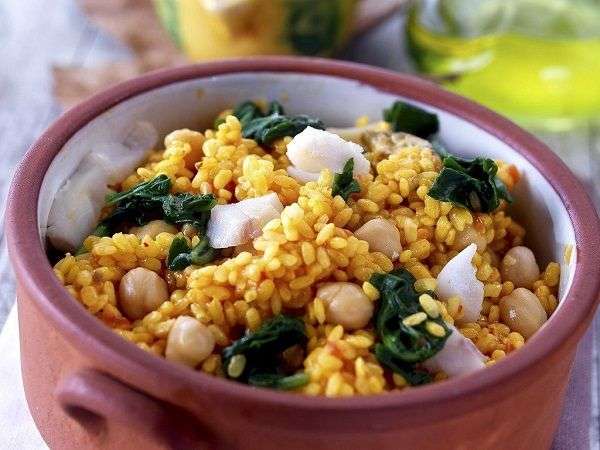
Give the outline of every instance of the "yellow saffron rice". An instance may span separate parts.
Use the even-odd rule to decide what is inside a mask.
[[[256,330],[268,319],[283,312],[303,318],[309,340],[302,367],[311,380],[298,390],[310,395],[345,396],[373,394],[407,388],[406,380],[382,367],[373,354],[376,337],[372,324],[361,330],[344,330],[341,325],[327,323],[325,300],[314,297],[318,284],[328,281],[351,281],[362,287],[366,296],[376,305],[380,294],[368,281],[374,272],[388,272],[401,265],[415,276],[420,305],[427,314],[405,319],[416,324],[441,315],[450,324],[463,315],[460,298],[441,303],[426,293],[435,289],[437,276],[446,263],[459,252],[452,247],[460,232],[472,227],[484,237],[488,248],[475,256],[476,276],[484,285],[484,301],[480,318],[476,322],[460,324],[459,331],[476,345],[490,365],[524,345],[526,339],[501,321],[498,300],[514,291],[513,283],[502,279],[498,263],[507,250],[524,242],[525,229],[508,215],[504,202],[494,213],[477,213],[431,198],[426,194],[442,168],[441,159],[427,146],[408,146],[390,155],[367,155],[373,164],[371,174],[359,177],[361,191],[347,201],[331,195],[333,173],[323,169],[318,180],[303,185],[287,174],[288,161],[284,152],[290,138],[278,140],[268,152],[254,141],[242,137],[240,122],[230,114],[218,128],[204,131],[178,130],[166,137],[164,150],[154,151],[146,163],[114,188],[121,191],[165,173],[172,181],[172,192],[213,193],[220,205],[275,192],[285,207],[279,218],[269,221],[251,244],[224,252],[219,259],[204,267],[190,266],[178,273],[166,268],[167,253],[175,235],[167,232],[141,239],[133,234],[116,233],[111,237],[88,236],[83,245],[85,250],[76,256],[68,254],[54,266],[54,271],[69,293],[115,332],[151,353],[164,357],[167,337],[177,316],[192,316],[208,327],[216,342],[215,351],[196,368],[217,376],[224,376],[220,354],[222,349],[240,336],[240,330]],[[170,298],[140,320],[130,321],[119,306],[119,283],[126,272],[139,266],[158,273],[167,282]],[[384,254],[371,251],[367,242],[354,236],[354,231],[376,216],[391,220],[399,231],[403,251],[394,263]],[[549,316],[556,309],[560,265],[550,262],[531,288]],[[515,167],[498,161],[498,175],[510,190],[518,182],[519,174]],[[434,380],[445,379],[444,373],[437,373]],[[427,323],[433,335],[437,329]]]

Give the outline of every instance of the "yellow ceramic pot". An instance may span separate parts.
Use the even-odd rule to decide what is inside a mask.
[[[195,60],[200,60],[241,56],[273,54],[329,55],[344,45],[357,27],[365,28],[373,24],[401,4],[401,0],[260,0],[154,0],[158,15],[173,39],[186,55]]]

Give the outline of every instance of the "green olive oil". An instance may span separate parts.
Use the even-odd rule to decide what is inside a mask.
[[[600,12],[598,15],[597,32],[575,33],[565,32],[563,23],[561,29],[548,30],[544,33],[525,31],[532,28],[505,26],[503,30],[466,36],[448,31],[448,26],[441,32],[434,31],[423,24],[416,5],[409,15],[407,26],[407,40],[410,52],[418,68],[423,72],[441,81],[448,89],[476,100],[528,126],[557,130],[569,129],[588,121],[600,118]],[[518,9],[512,12],[518,19],[520,13]],[[538,14],[543,15],[545,11],[540,7]]]

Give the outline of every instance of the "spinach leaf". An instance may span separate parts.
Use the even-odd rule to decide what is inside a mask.
[[[101,223],[92,231],[91,235],[101,237],[106,237],[112,235],[112,231],[110,227],[105,224]],[[75,256],[78,256],[87,253],[86,247],[82,243],[79,247],[75,252]]]
[[[395,101],[389,109],[385,109],[383,113],[384,120],[388,122],[392,125],[393,130],[397,132],[401,131],[426,139],[439,131],[439,121],[437,115],[433,114],[413,105],[399,101]]]
[[[295,136],[309,126],[320,129],[326,128],[321,121],[305,115],[300,115],[291,117],[282,115],[276,112],[268,116],[251,120],[243,130],[243,134],[245,138],[254,139],[257,143],[268,145],[277,139],[289,136]]]
[[[479,157],[473,160],[466,160],[451,155],[443,157],[443,168],[428,192],[429,196],[438,200],[449,202],[476,212],[491,212],[499,207],[501,198],[512,203],[512,197],[502,182],[496,176],[498,168],[493,160]]]
[[[167,260],[167,265],[170,270],[182,270],[191,264],[189,257],[189,253],[191,249],[186,238],[181,235],[177,235],[173,240],[169,249]]]
[[[218,256],[218,251],[211,247],[207,238],[202,238],[198,244],[193,248],[190,247],[187,240],[184,236],[180,235],[174,238],[170,247],[167,259],[167,265],[170,270],[177,271],[183,270],[190,265],[204,265],[214,260]]]
[[[354,161],[351,157],[344,165],[342,173],[334,175],[332,187],[332,196],[340,195],[346,202],[351,194],[360,192],[360,185],[353,177]]]
[[[376,344],[374,352],[377,359],[380,363],[396,373],[401,374],[409,384],[414,386],[419,385],[426,384],[432,381],[432,376],[425,370],[419,368],[414,365],[405,362],[397,358],[389,351],[385,345],[379,343]]]
[[[224,372],[231,378],[229,369],[234,357],[243,356],[245,362],[238,375],[233,378],[239,381],[254,385],[279,389],[292,389],[304,385],[309,379],[301,374],[285,374],[279,360],[282,353],[287,349],[295,345],[304,345],[307,340],[304,323],[296,318],[284,315],[278,315],[261,326],[257,331],[244,336],[222,351],[222,355]]]
[[[162,195],[161,197],[144,199],[142,198],[131,198],[118,203],[113,210],[100,224],[103,227],[107,230],[111,230],[110,234],[117,232],[117,230],[122,228],[125,224],[131,224],[139,226],[143,225],[154,219],[162,219]]]
[[[325,129],[324,124],[319,120],[305,115],[291,116],[286,115],[281,104],[275,101],[270,103],[266,115],[255,102],[246,101],[236,106],[232,114],[240,120],[244,137],[251,139],[262,145],[268,145],[277,139],[287,136],[295,136],[309,126],[320,129]]]
[[[196,195],[185,193],[176,193],[178,194],[166,196],[162,199],[162,207],[165,220],[174,224],[183,224],[187,223],[193,225],[199,232],[203,233],[210,217],[210,211],[216,204],[216,200],[213,194]]]
[[[111,235],[111,231],[109,227],[105,224],[101,223],[93,230],[92,235],[100,237],[106,237]]]
[[[380,303],[375,320],[375,328],[381,342],[376,346],[376,355],[379,361],[393,371],[401,374],[412,384],[419,384],[427,381],[428,377],[418,369],[415,365],[428,359],[440,351],[443,347],[447,338],[451,332],[441,317],[426,319],[441,325],[446,332],[444,337],[435,337],[426,330],[424,321],[417,325],[410,326],[403,323],[403,319],[418,312],[424,312],[419,302],[419,293],[414,289],[415,277],[405,269],[399,268],[387,274],[376,273],[372,275],[370,282],[380,291]]]
[[[203,265],[214,260],[219,255],[219,250],[211,247],[208,238],[204,237],[200,241],[190,252],[190,259],[193,265]]]
[[[281,115],[285,115],[284,109],[282,105],[279,102],[275,101],[271,101],[269,104],[267,115],[277,114]]]
[[[106,204],[109,206],[126,201],[130,201],[153,200],[169,193],[171,186],[171,181],[167,175],[160,175],[146,182],[140,183],[127,191],[111,193],[106,196]]]
[[[264,115],[259,106],[255,103],[251,101],[244,101],[236,106],[232,114],[237,117],[241,124],[243,128],[252,120],[258,117],[263,117]]]
[[[152,220],[162,218],[162,200],[169,193],[171,186],[171,182],[168,176],[164,175],[160,175],[155,178],[146,182],[141,183],[126,191],[108,194],[106,197],[106,205],[115,207],[112,212],[99,224],[109,235],[112,234],[125,223],[131,223],[140,226]]]
[[[213,125],[213,129],[217,130],[221,124],[225,123],[226,119],[224,116],[219,116],[214,120]]]
[[[108,206],[114,206],[113,210],[98,226],[108,235],[113,234],[115,230],[127,224],[143,225],[154,219],[162,219],[174,224],[191,224],[202,234],[210,217],[210,211],[217,202],[212,194],[194,195],[187,193],[170,194],[171,182],[167,175],[159,175],[154,179],[141,183],[126,191],[109,194],[106,199]]]
[[[292,390],[306,385],[309,381],[309,376],[302,372],[287,376],[276,373],[266,373],[254,372],[249,375],[248,380],[248,384],[261,387],[283,390]]]
[[[248,100],[237,105],[231,114],[238,118],[242,127],[245,128],[251,120],[274,114],[285,115],[283,107],[279,102],[275,101],[270,102],[268,106],[267,114],[264,114],[259,105],[254,102]],[[217,129],[219,125],[225,122],[225,116],[218,116],[214,123],[214,128]]]

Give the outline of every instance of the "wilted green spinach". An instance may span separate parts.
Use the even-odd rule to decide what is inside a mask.
[[[224,372],[232,379],[252,385],[277,389],[294,389],[308,383],[308,376],[302,373],[290,374],[285,372],[282,367],[281,356],[286,349],[296,345],[304,345],[307,340],[304,323],[299,319],[284,315],[278,315],[264,324],[256,331],[244,336],[222,351],[222,355]],[[241,367],[236,367],[236,373],[232,373],[232,360],[239,364],[241,359]]]
[[[425,371],[419,369],[416,365],[432,357],[442,349],[448,336],[451,332],[441,317],[426,319],[441,325],[446,332],[445,337],[435,337],[425,329],[425,321],[417,325],[411,326],[403,324],[403,319],[418,312],[424,312],[419,302],[419,293],[414,289],[415,277],[404,269],[400,268],[386,274],[378,273],[372,275],[370,281],[380,292],[379,306],[375,319],[375,327],[380,340],[375,349],[375,354],[380,362],[391,370],[402,375],[409,383],[414,385],[426,383],[430,380],[429,374]]]
[[[438,200],[452,203],[475,212],[491,212],[498,208],[502,199],[512,203],[512,197],[503,183],[496,175],[498,168],[493,160],[480,157],[473,160],[462,159],[448,154],[443,157],[443,168],[428,192],[429,196]]]
[[[351,194],[360,192],[360,185],[353,177],[354,159],[350,158],[344,165],[342,173],[336,173],[334,176],[332,186],[332,196],[340,195],[346,202]]]
[[[126,201],[151,201],[169,193],[171,186],[171,182],[168,176],[164,175],[159,175],[153,179],[136,185],[127,191],[110,193],[106,197],[106,204],[110,206],[119,204],[120,206]]]
[[[111,229],[105,224],[100,223],[92,232],[91,235],[99,237],[104,237],[111,236]],[[75,254],[76,256],[81,255],[87,253],[87,250],[83,244],[81,244],[77,250],[76,249]]]
[[[405,132],[422,138],[427,139],[439,131],[439,121],[437,115],[426,111],[413,105],[400,101],[395,101],[389,109],[385,109],[383,113],[384,120],[390,123],[394,132]]]
[[[242,126],[242,131],[245,138],[253,139],[259,144],[269,145],[277,139],[289,136],[293,137],[303,131],[306,127],[310,126],[314,128],[325,129],[324,124],[318,119],[304,115],[290,116],[286,115],[281,104],[275,101],[270,103],[267,111],[265,114],[256,103],[250,101],[246,101],[236,106],[232,114],[239,119]]]
[[[208,221],[210,218],[210,210],[217,204],[213,194],[195,195],[188,193],[178,193],[173,195],[165,196],[162,201],[162,209],[165,221],[174,224],[191,224],[200,232],[204,232]]]
[[[252,119],[259,117],[263,117],[264,115],[259,106],[255,103],[251,101],[244,101],[236,106],[232,113],[240,122],[243,129]]]
[[[191,224],[202,234],[210,217],[210,211],[217,202],[212,194],[194,195],[187,193],[170,194],[171,182],[167,175],[159,175],[153,179],[139,184],[126,191],[107,195],[106,200],[108,206],[114,206],[113,211],[98,225],[97,229],[106,235],[110,235],[125,224],[143,225],[152,220],[161,219],[174,224]]]
[[[169,249],[167,260],[167,265],[170,270],[178,271],[184,269],[190,265],[203,265],[212,261],[217,257],[218,251],[211,247],[207,238],[203,237],[197,245],[192,248],[189,245],[187,240],[182,234],[174,238]]]

